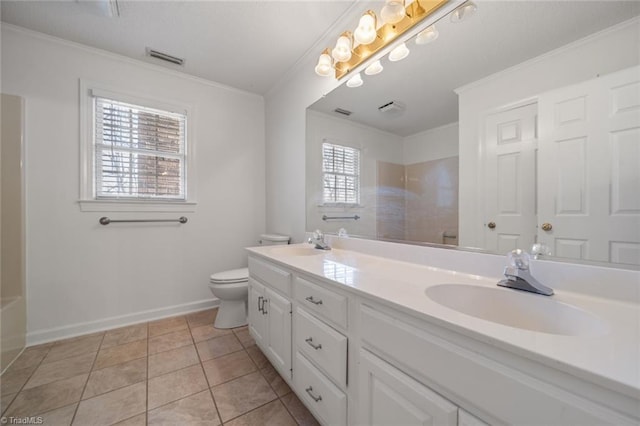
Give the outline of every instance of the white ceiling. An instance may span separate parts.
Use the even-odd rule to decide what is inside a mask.
[[[404,136],[458,121],[458,104],[455,89],[509,67],[631,18],[640,14],[640,1],[573,1],[567,0],[545,1],[497,1],[475,0],[478,5],[477,14],[464,23],[453,23],[446,17],[436,24],[440,33],[439,38],[430,44],[421,46],[409,42],[410,56],[399,62],[391,63],[385,57],[382,61],[385,70],[375,77],[363,75],[364,85],[358,88],[348,88],[344,84],[313,105],[312,109],[345,118],[332,111],[337,107],[354,112],[348,119]],[[390,101],[399,101],[407,106],[403,113],[382,114],[377,108]],[[640,50],[629,55],[640,56]],[[638,30],[640,41],[640,24]]]
[[[104,11],[105,2],[93,0],[41,1],[18,1],[2,0],[0,10],[2,21],[65,39],[146,61],[160,64],[183,71],[189,74],[263,95],[312,47],[356,0],[324,1],[215,1],[186,1],[182,0],[162,1],[118,0],[120,17],[110,18]],[[185,59],[184,67],[176,66],[144,56],[147,47]]]

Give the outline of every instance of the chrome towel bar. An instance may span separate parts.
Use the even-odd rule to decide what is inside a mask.
[[[188,219],[183,216],[177,219],[142,219],[120,220],[113,220],[108,217],[101,217],[98,222],[102,225],[107,225],[111,223],[130,223],[153,222],[178,222],[182,224],[187,223]]]
[[[359,220],[360,218],[361,217],[357,215],[349,216],[340,216],[342,217],[332,216],[332,217],[325,215],[323,215],[322,218],[323,221],[332,220]]]

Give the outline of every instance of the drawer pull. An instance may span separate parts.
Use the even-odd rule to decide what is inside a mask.
[[[316,344],[318,345],[313,344],[313,339],[314,338],[310,337],[306,339],[305,338],[305,342],[309,344],[310,346],[316,350],[318,350],[322,348],[322,345],[320,344]]]
[[[321,299],[317,300],[314,299],[313,296],[309,296],[304,299],[316,305],[321,305],[323,303]]]
[[[265,297],[263,300],[262,309],[262,311],[263,315],[267,315],[267,310],[264,308],[266,308],[265,304],[269,302],[268,301]]]
[[[259,296],[258,299],[258,311],[263,312],[263,303],[264,299],[263,296]],[[262,302],[262,306],[261,304]]]
[[[321,395],[315,396],[312,392],[313,390],[311,386],[310,386],[306,389],[305,389],[306,391],[315,402],[318,402],[322,400],[322,399]]]

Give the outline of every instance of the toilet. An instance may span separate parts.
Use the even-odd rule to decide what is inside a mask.
[[[214,328],[225,329],[239,327],[247,324],[248,277],[248,267],[219,272],[211,275],[210,280],[209,287],[214,296],[220,300],[218,311],[214,324]],[[289,243],[290,237],[276,234],[262,234],[260,237],[260,245],[284,245]]]

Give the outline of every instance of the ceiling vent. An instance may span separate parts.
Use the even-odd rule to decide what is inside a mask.
[[[147,56],[148,56],[162,60],[168,62],[178,65],[183,66],[185,61],[181,58],[175,57],[149,48],[146,49]]]
[[[341,108],[337,108],[333,111],[339,114],[341,114],[345,116],[349,116],[353,113],[352,112]]]
[[[378,107],[379,112],[390,113],[397,113],[401,112],[405,110],[405,105],[397,101],[391,101],[389,102],[384,104]]]

